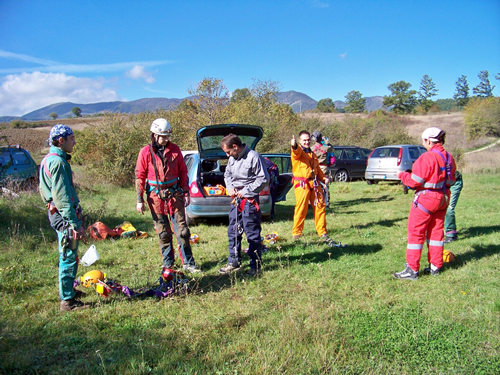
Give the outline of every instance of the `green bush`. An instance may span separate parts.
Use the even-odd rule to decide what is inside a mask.
[[[489,97],[487,98],[473,98],[470,100],[465,108],[465,120],[466,134],[469,139],[474,139],[481,136],[500,136],[500,97]]]
[[[409,135],[399,116],[394,114],[380,110],[371,113],[368,118],[363,118],[350,116],[346,116],[343,121],[334,121],[329,124],[324,124],[318,119],[309,119],[303,122],[304,128],[310,131],[318,130],[324,135],[328,137],[333,145],[351,145],[368,148],[373,148],[385,145],[394,144],[413,144],[418,141]]]
[[[16,129],[24,129],[28,127],[28,125],[25,121],[21,120],[12,120],[10,123],[10,127]]]
[[[158,117],[164,117],[164,112],[146,113],[128,116],[119,114],[107,114],[100,125],[86,127],[83,131],[77,133],[77,143],[74,154],[74,161],[85,166],[89,176],[100,182],[108,182],[120,186],[128,186],[134,182],[134,170],[139,150],[150,141],[150,133],[149,128],[152,121]]]

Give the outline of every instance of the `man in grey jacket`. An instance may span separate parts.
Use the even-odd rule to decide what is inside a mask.
[[[259,194],[269,183],[269,176],[261,156],[242,142],[240,138],[232,133],[222,138],[221,147],[229,158],[224,177],[228,194],[234,199],[229,214],[228,236],[229,240],[229,253],[228,264],[218,271],[222,274],[226,274],[241,268],[241,241],[243,232],[245,232],[249,245],[248,254],[250,258],[250,269],[246,275],[254,276],[260,273],[262,248],[261,239],[261,212],[259,206]]]

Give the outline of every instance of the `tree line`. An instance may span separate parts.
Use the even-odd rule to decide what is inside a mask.
[[[438,90],[430,75],[424,75],[420,83],[420,90],[411,90],[412,84],[405,81],[399,81],[391,84],[387,87],[391,94],[383,97],[383,106],[393,112],[398,114],[421,113],[426,113],[430,111],[433,106],[437,107],[437,103],[431,99],[437,95]],[[321,99],[317,104],[317,110],[324,113],[333,112],[360,113],[365,112],[366,101],[361,92],[352,89],[345,97],[345,105],[344,109],[336,108],[332,98]],[[467,76],[463,75],[458,78],[456,85],[456,89],[452,99],[458,108],[464,108],[472,97],[470,95],[470,88],[467,80]],[[483,70],[478,75],[480,83],[471,90],[476,98],[488,98],[493,96],[493,90],[496,86],[492,86],[489,77],[489,71]],[[500,81],[500,72],[494,77]]]

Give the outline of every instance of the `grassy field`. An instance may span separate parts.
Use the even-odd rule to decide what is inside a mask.
[[[227,261],[227,225],[225,220],[198,223],[190,231],[200,236],[200,243],[193,246],[195,257],[204,272],[190,281],[192,293],[163,300],[152,298],[132,299],[116,294],[104,299],[92,289],[79,288],[87,292],[84,301],[93,303],[92,309],[60,314],[57,284],[57,246],[37,193],[23,194],[20,199],[0,197],[0,373],[19,374],[323,374],[500,374],[500,221],[500,174],[465,174],[463,191],[456,210],[460,240],[445,246],[459,256],[439,277],[423,276],[416,282],[393,280],[392,273],[404,269],[407,218],[412,196],[403,194],[400,186],[381,183],[370,187],[364,182],[332,185],[332,206],[328,211],[329,235],[349,245],[346,249],[329,248],[317,241],[311,214],[307,217],[304,237],[298,242],[290,241],[295,196],[290,192],[287,202],[278,204],[275,223],[263,223],[263,234],[277,231],[281,239],[264,254],[263,274],[255,279],[244,278],[249,262],[245,257],[242,272],[232,276],[219,276],[216,270]],[[79,192],[86,213],[113,228],[128,219],[139,230],[149,232],[149,239],[104,241],[95,242],[101,259],[91,268],[80,267],[78,277],[92,269],[100,269],[110,278],[133,289],[154,285],[159,276],[161,259],[149,212],[142,216],[135,212],[135,192],[131,189],[95,187]],[[91,245],[81,245],[80,255]]]

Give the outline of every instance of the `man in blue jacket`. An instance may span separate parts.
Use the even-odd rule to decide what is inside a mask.
[[[226,187],[229,195],[234,198],[229,214],[228,236],[229,240],[229,256],[227,266],[220,269],[219,273],[226,274],[239,269],[241,265],[241,243],[243,231],[245,232],[249,245],[248,254],[250,258],[250,269],[246,275],[254,276],[260,273],[261,267],[262,240],[261,235],[261,212],[259,206],[259,194],[269,183],[269,176],[261,156],[242,142],[240,138],[234,134],[229,134],[222,139],[221,146],[229,159],[224,176]]]
[[[89,307],[75,298],[75,291],[73,285],[76,276],[78,265],[78,241],[84,237],[85,231],[81,217],[81,209],[72,178],[72,171],[68,162],[71,158],[70,154],[76,143],[75,136],[71,128],[62,124],[57,124],[51,129],[48,140],[51,147],[49,152],[42,161],[40,167],[40,194],[47,207],[50,224],[55,229],[58,236],[59,248],[59,287],[61,302],[60,311],[70,311]]]

